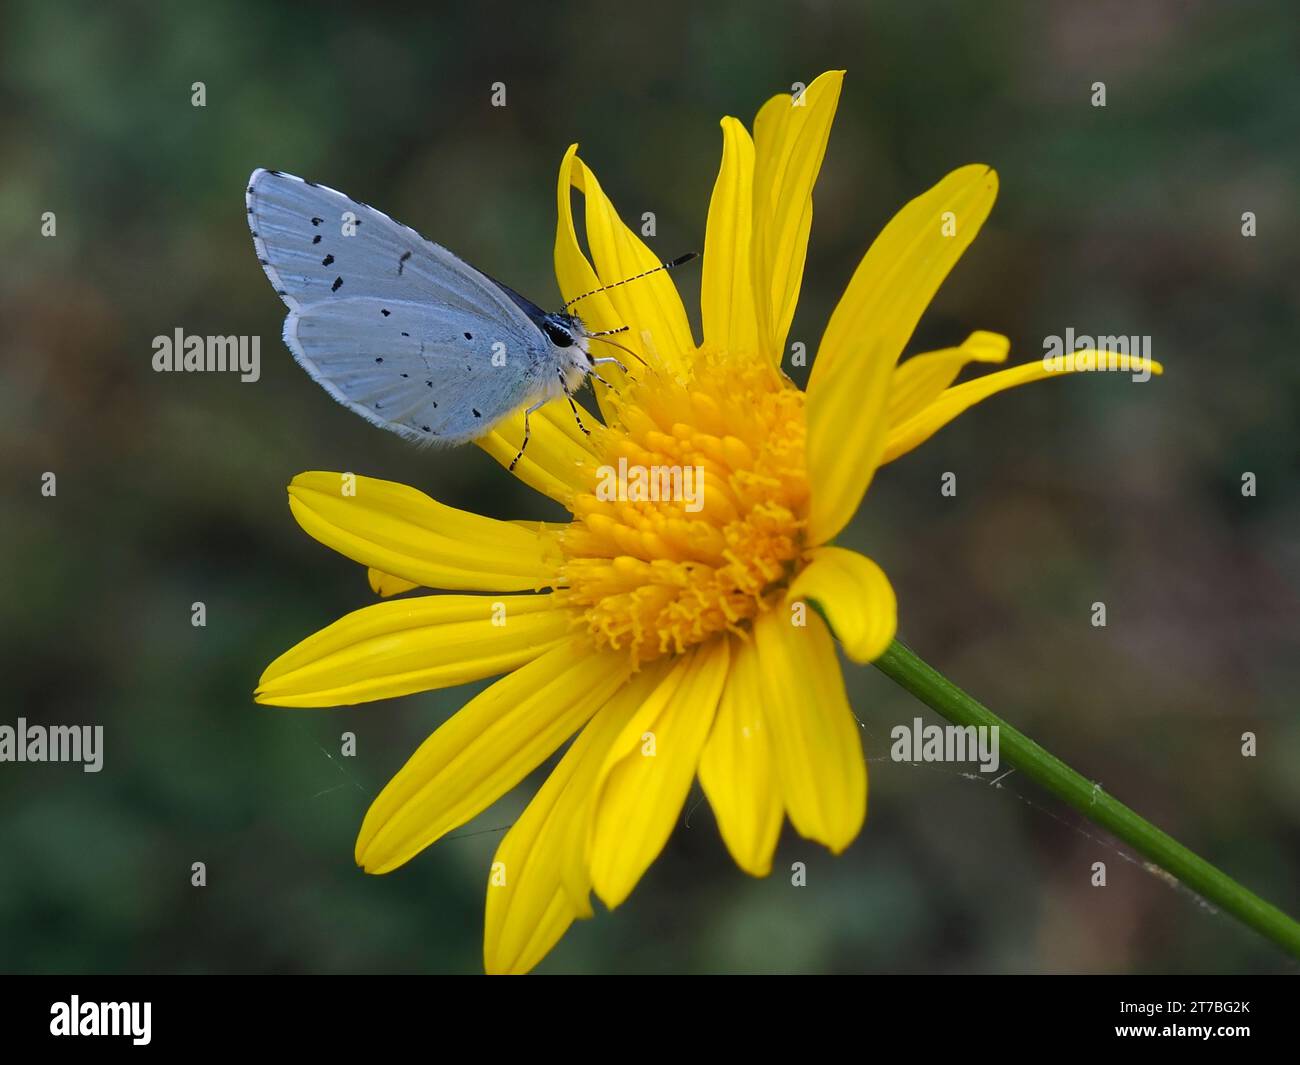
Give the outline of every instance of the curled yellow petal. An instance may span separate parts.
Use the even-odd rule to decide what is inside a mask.
[[[603,285],[579,243],[573,215],[573,191],[576,183],[584,181],[582,164],[577,155],[578,144],[573,144],[568,148],[560,166],[557,189],[557,225],[554,249],[554,259],[557,279],[564,299],[568,301],[591,292],[575,309],[590,331],[597,332],[618,329],[624,324],[607,293],[595,291]],[[592,387],[603,415],[608,422],[617,415],[603,383],[593,378]],[[600,375],[617,389],[624,389],[628,383],[626,375],[614,365],[606,364],[608,371]],[[601,349],[601,342],[593,341],[594,348]],[[617,349],[611,349],[606,353],[617,355]]]
[[[375,604],[353,612],[305,639],[272,662],[263,673],[255,697],[260,704],[297,707],[324,707],[354,704],[452,686],[507,672],[536,658],[571,633],[571,612],[557,604],[553,595],[501,596],[432,595]]]
[[[859,664],[869,663],[885,651],[894,637],[897,626],[897,600],[888,578],[874,561],[854,551],[828,546],[809,551],[810,562],[798,575],[787,593],[787,603],[802,600],[815,602],[825,616],[849,658]]]
[[[486,808],[530,772],[579,729],[628,676],[626,656],[589,652],[582,640],[565,641],[501,679],[474,698],[433,733],[383,789],[366,814],[355,847],[356,862],[370,873],[387,873]]]
[[[1138,374],[1149,372],[1156,375],[1163,374],[1163,365],[1153,360],[1145,360],[1125,354],[1093,351],[1083,351],[1073,353],[1081,367],[1076,369],[1070,364],[1055,367],[1048,359],[1009,368],[946,389],[921,410],[901,423],[891,426],[881,462],[890,462],[912,450],[970,407],[995,394],[1028,383],[1074,372],[1090,372],[1082,367],[1089,356],[1104,360],[1113,360],[1117,371]]]
[[[623,223],[592,172],[576,154],[576,144],[566,154],[560,172],[560,214],[556,244],[556,269],[565,299],[570,301],[601,286],[612,285],[659,267],[661,260]],[[648,362],[658,361],[674,373],[684,373],[695,346],[683,304],[668,270],[659,272],[584,298],[570,308],[591,328],[600,330],[629,326],[629,331],[617,339]],[[569,188],[584,195],[586,234],[594,269],[582,253],[573,224]],[[601,348],[597,340],[592,351]]]
[[[972,361],[999,363],[1006,361],[1010,345],[1009,339],[999,334],[978,331],[971,334],[960,346],[916,355],[901,363],[894,371],[890,382],[886,419],[890,426],[901,424],[925,407],[953,382],[962,369]]]
[[[858,835],[866,813],[867,775],[858,726],[848,703],[831,636],[819,615],[809,611],[802,626],[792,624],[792,612],[775,609],[761,616],[754,625],[764,697],[763,713],[768,726],[782,796],[793,827],[803,836],[822,843],[838,854]]]
[[[575,188],[581,191],[585,183],[585,167],[577,156],[578,144],[573,144],[567,150],[560,166],[557,189],[557,226],[554,250],[554,259],[557,278],[563,298],[568,301],[600,287],[602,283],[579,243],[573,215],[572,195]],[[600,330],[615,328],[622,324],[609,293],[601,292],[582,300],[580,315],[590,328]]]
[[[368,581],[373,592],[382,597],[387,597],[400,594],[418,587],[418,584],[384,572],[373,567],[368,567]]]
[[[879,463],[888,429],[885,415],[891,378],[901,353],[933,295],[988,216],[996,196],[997,175],[987,166],[973,165],[956,170],[898,212],[867,251],[829,321],[810,375],[807,403],[808,433],[807,458],[812,490],[809,536],[812,543],[824,543],[838,533],[852,517]]]
[[[401,484],[352,474],[317,472],[300,473],[289,485],[289,504],[294,517],[309,535],[358,563],[423,587],[471,591],[508,591],[535,590],[553,585],[559,558],[552,539],[513,523],[495,520],[440,504],[421,492]]]
[[[701,313],[705,342],[720,349],[759,354],[756,310],[751,264],[754,217],[753,183],[754,175],[754,146],[747,131],[738,120],[729,117],[722,119],[723,153],[709,208],[702,268]]]
[[[701,753],[698,776],[714,813],[724,842],[740,869],[756,877],[768,875],[783,819],[783,808],[771,748],[771,738],[762,710],[764,694],[754,641],[735,638],[732,643],[730,670],[709,736]]]

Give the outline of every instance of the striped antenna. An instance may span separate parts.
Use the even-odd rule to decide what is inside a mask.
[[[648,365],[642,357],[633,350],[618,342],[607,339],[610,334],[615,334],[627,331],[628,327],[624,326],[617,329],[606,331],[599,333],[587,334],[588,339],[595,339],[602,343],[611,345],[625,351],[643,365]],[[592,360],[593,365],[606,360]],[[625,373],[627,368],[619,364]]]
[[[568,301],[563,307],[566,312],[576,303],[591,296],[645,277],[660,271],[674,268],[684,264],[698,257],[698,253],[690,252],[673,260],[665,262],[651,269],[638,274],[584,293]]]

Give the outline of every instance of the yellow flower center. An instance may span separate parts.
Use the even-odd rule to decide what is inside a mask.
[[[809,493],[805,463],[804,396],[778,369],[748,353],[727,353],[704,348],[695,356],[692,380],[683,384],[639,366],[631,372],[641,380],[611,399],[616,412],[610,426],[593,431],[598,460],[591,492],[577,496],[572,505],[574,520],[563,533],[563,597],[581,613],[582,623],[600,647],[628,650],[635,664],[685,649],[727,630],[740,631],[762,610],[770,608],[799,566]]]

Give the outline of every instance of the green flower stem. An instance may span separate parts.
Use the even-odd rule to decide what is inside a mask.
[[[1300,924],[1217,869],[1059,760],[1032,740],[1002,720],[915,655],[896,639],[875,665],[899,685],[948,720],[960,726],[997,726],[1002,758],[1203,897],[1214,906],[1228,912],[1293,955],[1300,958]]]

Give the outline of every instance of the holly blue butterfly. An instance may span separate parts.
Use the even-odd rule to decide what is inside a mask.
[[[297,362],[334,398],[372,423],[419,443],[455,445],[480,437],[511,412],[525,407],[525,430],[517,462],[528,442],[528,415],[563,394],[578,413],[572,397],[602,362],[622,366],[615,357],[593,358],[588,341],[626,328],[593,334],[568,308],[591,292],[571,300],[561,312],[546,312],[522,296],[380,212],[333,189],[277,171],[258,169],[249,178],[245,204],[258,258],[274,288],[289,309],[282,336]],[[696,257],[692,253],[655,268],[664,270]]]

